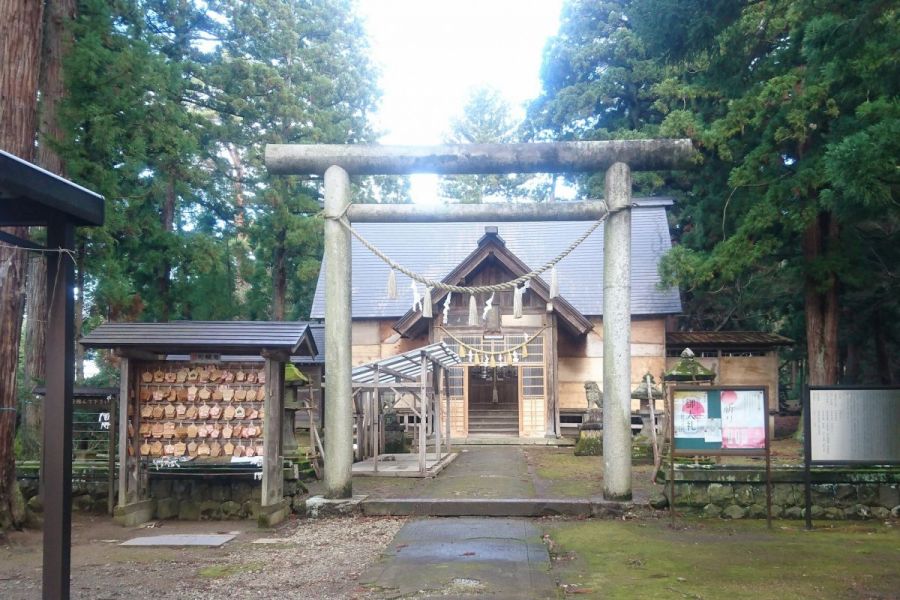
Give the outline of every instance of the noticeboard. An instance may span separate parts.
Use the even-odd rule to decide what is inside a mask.
[[[810,464],[838,465],[843,464],[900,464],[900,388],[878,387],[817,387],[809,387],[805,399],[805,417],[808,434],[807,455]]]
[[[671,405],[673,450],[676,455],[766,455],[768,435],[768,403],[766,387],[689,387],[675,386],[672,391]]]

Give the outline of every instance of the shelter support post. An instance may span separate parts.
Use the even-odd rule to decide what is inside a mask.
[[[445,401],[445,414],[444,421],[446,445],[448,454],[452,453],[451,430],[451,401],[450,390],[449,371],[446,369],[442,369],[444,397]]]
[[[423,477],[426,473],[426,463],[427,443],[426,439],[427,431],[428,399],[428,358],[426,353],[422,352],[421,357],[421,374],[419,424],[419,438],[418,442],[419,450],[419,472]]]
[[[117,423],[117,416],[118,408],[116,400],[111,400],[109,404],[109,438],[107,464],[108,471],[108,493],[107,510],[109,515],[112,516],[116,502],[115,490],[116,482],[116,477]]]
[[[603,334],[603,454],[604,458],[603,495],[606,500],[628,500],[632,498],[631,464],[630,381],[631,362],[630,351],[630,316],[631,194],[632,181],[629,165],[615,162],[606,172],[605,195],[610,211],[615,211],[604,224]]]
[[[435,448],[436,460],[440,461],[442,454],[442,433],[441,429],[442,419],[442,414],[440,403],[440,378],[441,368],[439,362],[431,360],[432,374],[432,396],[430,400],[433,404],[432,417],[434,426],[433,426],[435,438]]]
[[[283,431],[281,420],[284,414],[284,363],[277,359],[272,357],[266,357],[265,364],[265,372],[266,378],[264,407],[265,411],[264,428],[264,449],[261,501],[262,507],[279,505],[283,500],[283,479],[282,435]]]
[[[353,409],[351,371],[351,234],[338,222],[350,201],[350,185],[348,173],[341,167],[331,166],[324,173],[325,201],[325,242],[324,259],[328,266],[325,278],[325,351],[327,374],[325,428],[325,459],[324,463],[325,495],[329,498],[348,498],[352,496],[351,474],[353,457],[352,438]]]
[[[44,506],[42,590],[44,598],[69,599],[69,590],[71,555],[71,485],[72,463],[72,399],[74,372],[74,265],[69,255],[60,252],[49,256],[47,267],[47,287],[49,312],[46,345],[46,358],[47,374],[43,429]],[[53,220],[48,225],[48,248],[70,251],[74,249],[74,226],[63,220]]]
[[[378,462],[381,451],[382,443],[382,411],[380,395],[380,387],[375,387],[373,391],[373,417],[375,424],[373,435],[373,468],[374,472],[378,473]],[[380,384],[380,370],[377,364],[375,366],[375,382]]]
[[[130,396],[129,392],[130,386],[131,359],[124,357],[120,357],[119,394],[118,400],[119,404],[119,438],[118,442],[119,472],[118,506],[123,507],[129,502],[128,492],[131,485],[129,478],[130,471],[129,467],[128,448],[129,441],[128,430],[128,407]]]

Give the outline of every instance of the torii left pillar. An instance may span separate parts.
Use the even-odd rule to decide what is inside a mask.
[[[324,173],[325,200],[325,243],[324,262],[327,266],[325,277],[325,355],[327,359],[325,398],[327,408],[325,412],[324,469],[325,497],[335,499],[350,498],[352,494],[352,431],[353,411],[351,369],[351,326],[352,320],[351,301],[351,233],[340,224],[350,202],[350,184],[348,172],[339,166],[331,166]]]

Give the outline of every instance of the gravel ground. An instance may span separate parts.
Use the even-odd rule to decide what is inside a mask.
[[[239,537],[220,548],[120,548],[118,542],[134,536],[109,522],[86,523],[76,535],[73,546],[72,597],[78,599],[100,599],[155,600],[171,597],[187,600],[220,598],[239,599],[260,598],[283,599],[360,599],[372,597],[368,591],[357,584],[357,579],[369,564],[378,559],[405,521],[401,518],[350,516],[294,521],[274,532],[262,532],[245,523],[165,523],[158,533],[215,533],[238,529]],[[41,558],[40,535],[36,532],[20,534],[0,547],[0,597],[4,600],[28,600],[40,598]],[[255,544],[251,541],[264,537],[273,543]]]

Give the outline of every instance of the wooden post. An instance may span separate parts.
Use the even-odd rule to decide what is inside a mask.
[[[449,371],[442,368],[443,384],[445,398],[446,414],[444,426],[445,428],[445,435],[448,455],[452,452],[451,431],[451,401],[449,375]]]
[[[327,498],[348,498],[352,496],[353,422],[351,335],[351,234],[337,222],[350,202],[350,185],[348,173],[340,167],[332,166],[325,171],[325,242],[324,259],[328,266],[325,276],[325,354],[327,377],[325,427],[326,458],[324,462],[325,494]]]
[[[376,474],[378,471],[378,462],[381,446],[381,427],[382,421],[381,417],[380,388],[380,371],[377,362],[375,368],[375,379],[376,385],[373,395],[373,418],[376,424],[373,433],[374,456],[373,457],[373,469]]]
[[[119,475],[118,506],[122,507],[135,500],[130,493],[134,489],[134,485],[130,480],[130,474],[128,448],[129,444],[128,427],[128,407],[130,399],[131,379],[131,359],[121,356],[120,361],[119,390],[118,402],[119,406],[119,438],[118,443],[119,465]]]
[[[427,402],[428,404],[427,394],[428,360],[426,352],[421,352],[420,397],[419,432],[419,471],[423,477],[426,473],[427,468],[426,461],[426,454],[427,450],[426,439],[427,432],[426,428],[427,414]]]
[[[441,457],[442,435],[441,430],[442,424],[441,420],[440,397],[440,364],[432,359],[431,363],[432,371],[431,375],[432,379],[432,396],[430,401],[433,405],[432,416],[434,426],[433,427],[435,435],[435,448],[436,460],[440,461]]]
[[[263,424],[264,442],[263,472],[261,502],[262,506],[270,506],[279,504],[283,499],[283,479],[282,435],[283,429],[281,421],[284,414],[284,364],[285,356],[267,355],[265,359],[265,373],[266,377],[264,406],[265,416]]]
[[[616,163],[607,170],[605,184],[606,201],[611,211],[617,211],[607,219],[604,225],[603,334],[603,455],[604,459],[603,494],[606,500],[632,500],[631,469],[631,392],[630,306],[631,202],[631,174],[628,164]]]
[[[44,598],[69,598],[71,554],[72,436],[72,399],[74,371],[74,265],[70,257],[62,252],[49,255],[47,263],[48,322],[46,344],[46,360],[47,374],[43,429],[44,506],[42,590]],[[53,220],[48,224],[47,247],[51,249],[74,250],[74,226],[62,220]]]
[[[556,316],[552,308],[552,298],[548,316],[549,326],[547,338],[547,350],[545,362],[547,366],[547,397],[545,437],[557,438],[561,435],[558,399],[558,353],[557,330],[558,325]]]
[[[115,399],[111,399],[109,405],[109,434],[108,457],[108,499],[107,508],[109,516],[113,515],[116,499],[115,489],[116,481],[116,474],[117,436],[116,437],[117,427],[118,393]]]

